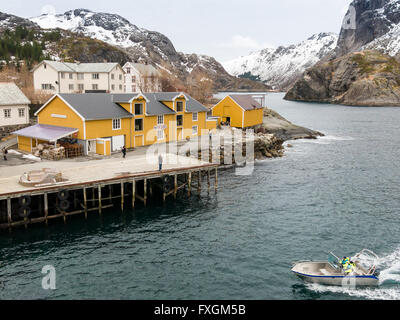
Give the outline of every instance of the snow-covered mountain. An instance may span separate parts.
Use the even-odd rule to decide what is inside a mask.
[[[214,83],[214,88],[222,90],[235,89],[259,89],[264,90],[268,88],[264,85],[247,79],[237,79],[226,72],[220,63],[213,58],[205,55],[189,54],[177,52],[169,38],[159,32],[147,30],[136,26],[126,19],[116,14],[93,12],[87,9],[74,9],[61,14],[45,14],[35,17],[29,19],[44,29],[53,29],[58,28],[81,34],[87,37],[97,39],[112,45],[123,48],[129,55],[133,61],[146,62],[166,71],[168,74],[173,75],[184,85],[197,82],[198,79],[211,79]]]
[[[393,56],[399,54],[400,50],[400,0],[354,0],[350,5],[343,22],[336,51],[337,55],[341,56],[347,53],[367,49],[374,49]]]
[[[277,89],[284,89],[291,85],[306,69],[312,66],[316,63],[323,57],[332,52],[336,47],[338,36],[333,33],[321,33],[312,36],[308,39],[297,44],[286,47],[282,46],[275,49],[271,48],[264,49],[236,59],[223,63],[223,65],[228,72],[234,76],[254,78],[272,86]]]

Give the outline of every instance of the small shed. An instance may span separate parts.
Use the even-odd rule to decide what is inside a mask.
[[[263,108],[261,104],[251,96],[253,95],[237,94],[235,95],[229,95],[216,104],[212,109],[212,115],[220,118],[220,121],[227,123],[232,127],[243,128],[253,127],[259,125],[263,123]]]

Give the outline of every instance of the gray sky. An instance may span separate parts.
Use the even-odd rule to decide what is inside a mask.
[[[214,57],[220,62],[232,59],[266,47],[293,44],[306,39],[315,33],[324,32],[334,32],[339,33],[342,19],[351,0],[139,0],[67,0],[14,0],[1,2],[0,11],[24,17],[30,17],[40,15],[44,7],[48,5],[53,6],[58,14],[72,9],[83,8],[98,12],[106,12],[119,14],[127,19],[137,26],[160,32],[169,37],[178,51],[189,53],[207,54]]]

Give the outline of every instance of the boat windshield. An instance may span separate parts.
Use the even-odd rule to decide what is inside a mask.
[[[335,269],[339,269],[340,268],[339,263],[339,258],[336,256],[331,252],[330,252],[328,256],[328,261],[331,266]]]

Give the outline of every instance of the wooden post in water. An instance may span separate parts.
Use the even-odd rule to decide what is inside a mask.
[[[198,192],[200,196],[201,190],[201,170],[199,170],[198,173]]]
[[[174,176],[174,199],[176,199],[177,192],[178,188],[177,175],[176,173]]]
[[[215,190],[217,190],[218,186],[218,169],[216,166],[215,171]]]
[[[188,175],[188,194],[189,198],[191,194],[191,188],[192,176],[192,172],[189,172]]]
[[[98,185],[98,195],[99,205],[98,203],[99,207],[99,215],[103,214],[102,213],[102,196],[101,189],[102,189],[101,185]]]
[[[84,207],[85,219],[87,219],[87,198],[86,187],[84,187],[83,190],[84,203]]]
[[[132,207],[133,209],[135,205],[136,189],[136,182],[134,178],[132,181]]]
[[[12,216],[11,213],[12,212],[11,209],[11,198],[7,198],[7,209],[8,219],[9,231],[11,231]]]
[[[207,173],[207,177],[208,189],[208,193],[210,193],[210,169],[208,169]]]
[[[46,193],[44,193],[44,210],[45,222],[47,226],[48,224],[48,194]]]
[[[125,183],[121,182],[121,211],[123,211],[124,205],[124,184]]]
[[[143,195],[144,204],[146,207],[147,199],[147,179],[144,179],[144,197]]]

